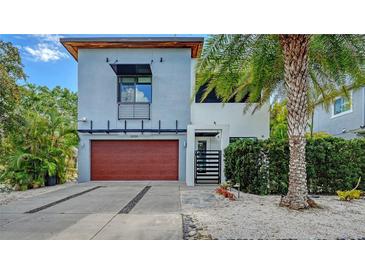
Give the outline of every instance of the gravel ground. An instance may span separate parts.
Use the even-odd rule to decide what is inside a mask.
[[[181,189],[181,198],[183,214],[189,215],[196,219],[206,228],[208,233],[215,239],[365,239],[365,199],[348,202],[342,202],[338,200],[336,196],[321,196],[315,200],[322,208],[311,209],[300,211],[291,210],[277,206],[280,200],[280,196],[259,196],[250,194],[242,193],[237,201],[231,201],[215,194],[215,187],[211,186],[194,187]]]
[[[0,193],[0,205],[4,205],[16,200],[32,197],[42,194],[50,192],[69,187],[75,184],[75,182],[67,182],[67,183],[54,186],[50,187],[44,187],[36,189],[32,189],[24,191],[1,192]]]

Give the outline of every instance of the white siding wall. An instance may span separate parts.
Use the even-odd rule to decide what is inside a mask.
[[[270,116],[269,109],[269,104],[264,105],[261,109],[256,111],[253,115],[251,110],[243,114],[245,104],[241,103],[229,103],[225,104],[217,103],[192,103],[192,124],[213,125],[215,121],[218,124],[228,124],[230,127],[230,137],[256,137],[260,139],[264,139],[269,137],[269,120]]]
[[[314,116],[314,132],[324,132],[328,133],[337,137],[341,137],[347,139],[355,138],[356,134],[350,132],[360,128],[361,125],[364,125],[365,121],[365,87],[357,91],[354,91],[352,95],[352,111],[348,113],[336,117],[332,117],[332,112],[333,104],[328,112],[322,107],[320,106],[315,109]],[[344,129],[347,132],[343,133]]]

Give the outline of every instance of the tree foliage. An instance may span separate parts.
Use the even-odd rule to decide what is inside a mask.
[[[18,50],[12,44],[0,41],[0,151],[0,182],[4,182],[19,186],[23,189],[33,186],[42,186],[48,176],[56,176],[61,183],[75,175],[76,146],[78,142],[78,137],[76,129],[77,103],[77,94],[72,92],[65,88],[57,87],[50,89],[46,87],[27,84],[22,86],[18,83],[25,78]]]
[[[253,105],[253,112],[281,93],[286,96],[288,113],[287,117],[288,139],[290,155],[289,168],[289,185],[287,195],[281,199],[280,205],[295,209],[301,209],[315,206],[315,202],[308,197],[306,166],[306,140],[305,136],[308,118],[308,94],[310,90],[315,90],[321,93],[328,90],[331,94],[336,89],[346,94],[351,89],[365,84],[365,40],[363,35],[320,35],[298,34],[280,34],[278,35],[218,35],[210,37],[198,65],[198,75],[197,79],[198,87],[204,87],[205,91],[203,98],[213,91],[224,101],[228,101],[234,98],[238,103],[240,98],[248,98],[245,110]]]
[[[12,45],[11,43],[7,43],[0,40],[0,138],[3,138],[5,133],[13,127],[15,126],[16,120],[15,109],[17,102],[19,99],[19,87],[16,81],[25,80],[25,76],[22,65],[20,56],[17,48]]]
[[[281,139],[287,139],[288,135],[287,134],[287,115],[286,100],[280,102],[276,102],[271,106],[270,115],[270,135],[272,138]]]
[[[76,115],[77,95],[64,88],[57,87],[50,89],[46,87],[31,85],[27,85],[20,89],[21,98],[15,110],[21,118],[16,130],[11,130],[7,135],[2,144],[3,150],[3,155],[1,159],[4,169],[2,173],[2,179],[12,184],[16,184],[25,186],[38,185],[42,185],[47,176],[56,176],[61,183],[75,175],[75,168],[76,146],[78,142],[78,138],[76,128]]]
[[[207,40],[202,54],[197,66],[197,88],[206,84],[205,97],[214,90],[222,100],[226,102],[233,98],[238,102],[248,94],[248,106],[256,102],[254,110],[269,102],[270,98],[285,97],[287,92],[284,86],[284,58],[278,35],[212,35]],[[317,102],[322,101],[328,102],[334,95],[343,94],[348,95],[349,90],[355,90],[365,84],[365,40],[364,35],[311,35],[309,44],[308,93],[312,90]],[[312,112],[309,107],[309,114]]]

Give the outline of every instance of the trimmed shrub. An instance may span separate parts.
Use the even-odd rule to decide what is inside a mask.
[[[245,192],[264,195],[269,194],[286,194],[288,186],[289,158],[289,148],[287,140],[267,139],[269,140],[239,140],[229,145],[225,150],[225,174],[228,179],[241,184],[241,189]],[[315,139],[308,139],[306,149],[307,169],[308,189],[310,193],[325,194],[335,194],[337,190],[345,190],[352,189],[356,184],[359,177],[365,178],[365,139],[346,140],[332,137]],[[359,188],[364,190],[364,183]]]

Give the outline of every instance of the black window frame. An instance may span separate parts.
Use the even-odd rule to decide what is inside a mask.
[[[120,104],[152,104],[153,94],[153,79],[152,75],[118,75],[117,78],[117,103]],[[134,102],[122,102],[121,99],[121,90],[122,82],[121,78],[134,78],[134,85],[136,86],[137,84],[142,85],[145,83],[138,83],[138,78],[141,77],[149,77],[151,78],[151,82],[149,84],[151,87],[151,98],[149,102],[136,102],[136,92],[134,98]]]

